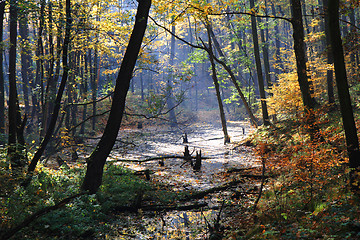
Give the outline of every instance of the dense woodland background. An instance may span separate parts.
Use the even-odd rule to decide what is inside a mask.
[[[1,189],[0,193],[1,237],[5,239],[15,236],[32,239],[68,238],[81,239],[111,239],[116,235],[105,219],[112,211],[115,200],[110,200],[117,191],[119,179],[112,181],[108,176],[126,178],[121,186],[128,186],[130,181],[139,181],[137,187],[121,189],[135,198],[147,183],[123,169],[106,165],[106,160],[115,144],[119,128],[142,128],[158,126],[183,134],[186,126],[207,121],[222,129],[224,137],[224,144],[251,145],[261,163],[259,193],[244,204],[224,199],[231,208],[232,221],[220,228],[220,218],[209,230],[207,237],[211,239],[292,239],[297,238],[356,239],[360,237],[360,228],[358,203],[360,154],[357,130],[359,120],[360,62],[360,13],[358,0],[339,0],[187,1],[139,0],[135,1],[61,0],[2,0],[0,4],[0,95]],[[230,121],[245,121],[257,130],[243,143],[233,143],[226,124]],[[140,210],[140,205],[132,204],[133,209]]]

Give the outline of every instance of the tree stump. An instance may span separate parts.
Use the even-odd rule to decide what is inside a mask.
[[[193,167],[192,157],[189,151],[189,147],[187,146],[185,146],[184,154],[184,158],[185,162],[190,162],[191,166]]]
[[[195,163],[193,167],[193,170],[196,171],[200,171],[201,167],[201,159],[202,161],[201,156],[201,150],[198,152],[197,150],[196,154]]]
[[[164,159],[160,159],[159,162],[158,162],[160,167],[164,167]]]
[[[186,132],[183,137],[182,135],[183,141],[183,143],[188,143],[188,140]]]
[[[148,169],[146,169],[144,173],[145,173],[145,179],[148,181],[150,181],[150,170]]]

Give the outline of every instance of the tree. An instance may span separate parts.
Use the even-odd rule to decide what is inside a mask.
[[[29,84],[30,68],[30,59],[31,57],[29,40],[28,17],[27,9],[25,9],[27,5],[23,5],[25,6],[21,9],[21,15],[19,19],[19,32],[21,40],[20,44],[21,46],[21,68],[22,84],[23,94],[25,109],[25,114],[29,115]]]
[[[209,22],[206,26],[208,35],[208,39],[209,43],[207,48],[203,42],[203,44],[204,48],[208,49],[209,60],[210,60],[211,65],[212,77],[216,92],[217,99],[219,108],[221,122],[224,135],[224,144],[229,143],[230,143],[230,138],[228,134],[226,121],[224,109],[220,93],[220,88],[218,78],[217,79],[216,67],[214,59],[214,55],[213,51],[211,34],[212,30]]]
[[[20,109],[18,105],[18,96],[16,82],[16,60],[17,54],[16,50],[17,44],[17,12],[18,4],[17,0],[11,0],[10,3],[10,39],[9,62],[9,92],[8,115],[8,127],[9,131],[8,140],[8,149],[7,156],[10,161],[14,176],[18,176],[21,175],[22,169],[26,165],[25,156],[22,152],[24,145],[22,134],[21,121]]]
[[[173,101],[173,96],[172,83],[173,73],[172,71],[174,63],[175,53],[175,39],[174,35],[176,30],[175,25],[172,25],[172,31],[170,47],[170,61],[169,59],[170,70],[169,75],[167,81],[167,104],[169,111],[170,126],[172,127],[176,127],[177,125],[177,121],[175,111],[174,109],[175,105]]]
[[[135,22],[133,29],[120,69],[117,79],[110,112],[104,132],[99,142],[90,156],[87,160],[87,168],[85,177],[81,187],[82,190],[89,191],[89,193],[96,193],[102,182],[103,170],[106,160],[110,153],[115,143],[122,120],[125,107],[126,96],[129,88],[132,75],[140,49],[145,31],[147,26],[147,20],[151,4],[151,0],[139,0]]]
[[[333,64],[333,56],[331,48],[330,35],[330,31],[328,21],[329,23],[329,18],[328,14],[325,14],[324,21],[325,19],[325,37],[326,45],[327,63],[329,64]],[[333,104],[335,102],[333,82],[333,71],[332,69],[328,69],[327,72],[327,86],[328,98],[328,102],[329,104]],[[323,6],[327,11],[328,5],[328,0],[323,0]]]
[[[299,84],[302,95],[303,102],[306,109],[306,111],[312,111],[315,106],[315,101],[311,94],[311,88],[308,79],[306,64],[307,59],[306,54],[304,39],[304,30],[302,17],[301,4],[300,0],[291,0],[291,7],[293,15],[291,21],[293,28],[294,49],[296,58],[297,69],[298,79]]]
[[[339,0],[329,0],[327,13],[329,20],[328,24],[329,24],[331,47],[334,59],[335,74],[337,86],[337,90],[339,97],[341,115],[345,132],[346,142],[349,160],[349,168],[351,169],[350,176],[350,180],[351,188],[359,193],[359,186],[360,158],[359,143],[357,133],[349,91],[343,49],[339,24]]]
[[[28,186],[29,182],[30,184],[32,174],[35,169],[37,164],[45,150],[47,145],[51,138],[55,128],[60,108],[62,96],[65,88],[68,77],[69,70],[68,61],[68,49],[70,42],[70,34],[72,21],[71,12],[71,0],[66,0],[66,25],[64,41],[62,50],[63,52],[62,56],[63,68],[62,80],[61,80],[56,98],[55,100],[54,107],[51,117],[51,120],[47,129],[44,137],[39,147],[35,153],[28,168],[27,173],[27,177],[22,184],[24,186]]]
[[[264,85],[264,81],[260,57],[259,45],[258,40],[258,36],[255,16],[251,16],[251,23],[252,35],[253,39],[254,51],[256,67],[257,76],[259,89],[261,106],[264,125],[266,126],[270,125],[270,124],[267,107],[266,102],[266,98]],[[250,0],[250,6],[253,10],[254,6],[254,0]]]
[[[251,122],[253,126],[257,127],[257,121],[247,101],[233,72],[230,67],[226,64],[225,60],[222,60],[218,58],[212,53],[211,53],[209,48],[204,44],[202,46],[194,44],[185,40],[185,39],[178,36],[174,34],[170,30],[156,22],[153,18],[151,18],[154,23],[159,27],[165,30],[165,31],[169,33],[177,39],[190,46],[195,49],[200,49],[204,50],[207,54],[212,55],[213,59],[221,65],[230,76],[230,80],[234,85],[241,99],[250,118],[250,122]],[[221,53],[220,49],[217,49],[220,55],[225,56]],[[214,43],[216,42],[216,38],[210,37],[214,39]],[[210,30],[210,36],[212,35],[211,32],[211,27]],[[216,45],[215,43],[215,47],[216,49]],[[202,70],[203,72],[206,70]]]
[[[40,3],[40,9],[39,26],[37,36],[37,41],[36,56],[37,58],[36,63],[36,67],[35,80],[33,84],[34,89],[38,88],[39,85],[40,87],[40,92],[36,92],[41,96],[34,94],[33,101],[33,106],[32,117],[37,116],[39,120],[39,122],[41,118],[39,114],[43,110],[44,100],[43,77],[44,79],[44,59],[43,38],[43,34],[45,22],[45,0],[41,0]]]
[[[51,113],[53,109],[54,103],[56,96],[56,87],[58,80],[58,79],[55,74],[55,77],[54,74],[54,70],[55,58],[54,54],[53,31],[53,8],[52,3],[50,0],[48,3],[48,14],[49,34],[48,38],[49,44],[48,43],[49,53],[49,62],[47,80],[44,99],[42,126],[45,134],[46,129],[48,129],[48,126],[50,122],[51,117]],[[58,45],[58,48],[61,49],[60,45]],[[58,36],[58,41],[60,41],[59,38]]]
[[[5,1],[1,1],[0,4],[0,38],[1,42],[0,47],[0,134],[3,135],[5,134],[5,108],[4,103],[5,99],[4,86],[4,82],[3,61],[3,54],[4,50],[3,37],[3,33],[4,27],[3,22],[4,18],[5,6]],[[4,136],[0,136],[0,142],[2,143],[4,142],[3,137]]]

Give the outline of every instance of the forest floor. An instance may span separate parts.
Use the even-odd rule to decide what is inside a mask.
[[[144,212],[133,214],[118,214],[118,221],[114,221],[114,227],[124,239],[203,239],[209,237],[210,231],[217,224],[220,231],[220,220],[222,232],[227,227],[231,227],[231,216],[234,211],[233,207],[238,205],[240,200],[246,199],[248,204],[253,203],[253,197],[257,196],[260,176],[261,164],[254,157],[251,147],[244,144],[246,138],[253,130],[246,122],[229,122],[228,129],[232,143],[224,145],[223,134],[220,126],[214,126],[205,123],[192,125],[180,131],[161,126],[146,126],[142,129],[126,128],[120,131],[117,143],[108,161],[115,164],[139,173],[149,171],[151,181],[158,186],[165,186],[169,191],[178,192],[192,191],[205,194],[195,201],[190,198],[187,202],[182,204],[188,205],[190,209],[185,211],[173,210]],[[189,162],[175,156],[182,156],[186,145],[190,153],[194,157],[196,152],[201,150],[202,160],[201,171],[194,171]],[[187,133],[188,143],[183,143],[183,133]],[[159,165],[159,161],[164,161],[164,166]],[[159,160],[158,157],[165,157]],[[203,206],[199,210],[198,206]],[[252,197],[248,198],[247,194]]]

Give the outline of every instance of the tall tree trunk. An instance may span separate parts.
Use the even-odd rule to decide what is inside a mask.
[[[86,51],[83,56],[82,54],[83,67],[81,73],[81,77],[82,81],[81,86],[81,96],[83,101],[86,102],[88,98],[88,64]],[[82,121],[86,121],[85,120],[87,117],[87,105],[86,103],[83,107],[82,117]],[[85,123],[81,125],[80,134],[80,135],[84,135],[85,131]]]
[[[350,182],[351,188],[359,194],[360,186],[359,174],[360,170],[360,157],[359,144],[353,112],[347,79],[346,68],[345,66],[344,55],[339,24],[339,0],[329,0],[328,9],[329,24],[331,43],[331,47],[334,59],[334,64],[337,87],[339,98],[341,114],[343,122],[343,126],[345,131],[346,142],[349,159],[350,177]]]
[[[5,1],[1,1],[0,4],[0,43],[1,41],[0,48],[0,143],[3,144],[5,143],[4,137],[5,133],[5,103],[4,105],[5,97],[4,81],[3,60],[3,55],[4,51],[3,36],[4,25],[3,21],[4,19],[5,5]]]
[[[147,22],[149,11],[151,4],[151,0],[139,0],[137,12],[135,19],[135,24],[123,59],[117,79],[110,113],[104,132],[98,144],[87,161],[87,168],[85,177],[81,189],[92,193],[96,193],[102,182],[103,170],[106,160],[110,153],[115,143],[121,123],[124,111],[126,98],[133,72],[140,49],[145,31],[147,26]]]
[[[16,105],[17,101],[16,78],[16,50],[17,28],[17,0],[10,0],[10,39],[9,62],[9,93],[8,110],[9,132],[8,142],[9,148],[9,152],[14,150],[16,143],[16,112],[17,110]]]
[[[267,36],[266,40],[265,38],[265,33],[264,29],[260,29],[260,33],[261,41],[263,44],[262,49],[264,66],[265,76],[266,83],[268,87],[271,87],[272,84],[270,74],[270,69],[269,50],[269,42],[268,33]],[[259,22],[261,25],[261,18],[259,18]],[[266,13],[265,13],[266,15],[268,14]]]
[[[140,79],[141,91],[141,99],[143,103],[144,100],[144,85],[143,76],[143,72],[141,71],[139,75],[140,75]]]
[[[325,14],[325,35],[326,45],[327,63],[329,64],[333,64],[333,56],[331,47],[330,36],[330,31],[328,21],[329,23],[329,18],[328,14]],[[335,103],[334,89],[333,80],[333,71],[332,69],[328,69],[327,72],[327,89],[328,99],[328,103],[331,104]],[[328,0],[323,0],[323,7],[327,12],[328,4]]]
[[[27,11],[26,9],[22,9],[23,13],[20,19],[19,20],[19,32],[21,39],[21,68],[22,84],[23,94],[25,109],[25,115],[29,115],[30,111],[29,106],[29,85],[30,65],[29,59],[30,57],[30,47],[29,40],[28,17]]]
[[[225,70],[227,71],[230,76],[231,81],[234,85],[241,99],[250,118],[251,123],[255,126],[257,126],[257,121],[254,116],[246,99],[240,87],[235,75],[231,69],[227,64],[226,62],[226,58],[222,50],[221,49],[216,37],[212,29],[212,25],[208,25],[209,29],[210,35],[214,42],[214,46],[216,50],[223,59],[223,60],[217,59],[219,58],[214,58],[218,63],[222,65]]]
[[[92,99],[92,115],[94,116],[92,119],[92,129],[95,134],[96,128],[96,107],[97,89],[97,78],[98,60],[98,54],[97,45],[96,45],[94,53],[94,58],[92,70],[91,81]]]
[[[306,62],[307,60],[304,39],[304,30],[302,18],[301,5],[300,0],[291,0],[291,4],[293,15],[291,22],[293,27],[294,48],[296,59],[298,80],[300,88],[302,95],[303,102],[306,109],[306,111],[311,111],[315,106],[315,101],[311,95],[311,89],[307,74]]]
[[[66,0],[66,25],[64,42],[62,51],[63,53],[62,57],[63,67],[63,73],[61,83],[60,83],[56,99],[55,100],[53,112],[51,116],[51,120],[49,126],[43,139],[39,147],[35,153],[28,168],[28,175],[27,179],[23,182],[22,186],[26,186],[30,183],[33,171],[34,171],[37,164],[45,150],[47,145],[51,138],[56,125],[57,120],[61,104],[61,100],[66,84],[68,76],[69,70],[67,54],[68,56],[68,48],[70,44],[70,34],[72,21],[71,14],[71,3],[70,5],[71,0]]]
[[[276,66],[274,67],[275,73],[275,79],[278,79],[278,75],[281,73],[280,69],[284,69],[284,67],[282,65],[280,54],[280,45],[281,47],[279,36],[280,33],[279,28],[277,23],[276,22],[274,27],[275,41],[275,60]],[[273,3],[271,3],[271,4],[272,13],[275,17],[276,13],[275,7]]]
[[[167,83],[167,105],[169,110],[169,114],[170,126],[172,127],[176,127],[177,125],[177,121],[174,107],[175,107],[173,100],[172,81],[174,74],[172,71],[174,62],[175,54],[175,36],[173,35],[171,36],[170,51],[170,61],[169,59],[170,70]],[[172,33],[175,34],[175,25],[172,25]]]
[[[255,58],[257,76],[259,89],[262,112],[263,121],[265,126],[271,125],[270,124],[266,101],[266,97],[265,93],[264,82],[261,64],[259,46],[258,40],[257,25],[255,16],[251,16],[252,37],[253,37],[254,52]],[[254,0],[250,0],[250,8],[254,8]]]
[[[54,77],[54,70],[55,58],[54,54],[53,33],[53,26],[52,5],[51,1],[49,1],[48,6],[49,9],[48,14],[49,34],[48,38],[49,44],[49,55],[50,53],[49,66],[47,80],[47,82],[45,92],[45,100],[44,104],[43,121],[42,120],[43,127],[43,132],[45,133],[47,129],[50,122],[50,118],[56,96],[56,87],[58,79]]]
[[[216,92],[217,100],[219,109],[222,128],[224,135],[224,144],[229,143],[230,143],[230,138],[228,134],[227,127],[226,119],[223,105],[220,92],[220,88],[217,76],[216,70],[216,66],[214,60],[214,55],[213,51],[211,35],[210,32],[211,28],[209,24],[206,25],[207,29],[209,42],[208,51],[209,58],[211,65],[212,77]]]
[[[16,81],[16,62],[17,32],[17,9],[18,5],[17,0],[10,0],[10,27],[10,39],[9,62],[9,90],[8,113],[9,130],[8,143],[8,151],[7,156],[10,162],[14,176],[19,176],[21,173],[23,168],[26,164],[24,160],[21,156],[17,145],[18,123],[18,114],[19,109],[18,104],[18,99]]]
[[[42,38],[44,26],[45,19],[44,21],[45,9],[45,0],[41,0],[40,3],[40,9],[39,26],[37,40],[36,58],[37,56],[36,65],[36,70],[35,81],[33,87],[37,88],[40,87],[40,94],[37,90],[36,93],[37,95],[33,97],[37,98],[37,104],[33,107],[32,116],[38,116],[39,121],[43,120],[42,119],[39,115],[40,111],[43,113],[43,95],[44,94],[43,89],[43,75],[44,71],[43,60],[43,40]]]

